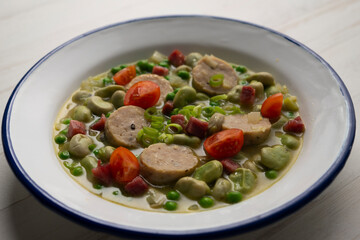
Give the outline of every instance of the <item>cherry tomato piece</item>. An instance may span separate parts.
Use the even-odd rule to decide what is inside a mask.
[[[240,129],[227,129],[229,130],[224,130],[214,134],[205,140],[204,145],[204,147],[207,153],[211,155],[212,157],[220,159],[225,158],[231,157],[233,156],[240,151],[243,145],[244,141],[243,131]]]
[[[140,166],[136,157],[132,152],[127,149],[123,147],[119,147],[115,149],[111,155],[110,160],[110,167],[112,176],[115,181],[120,184],[125,184],[131,181],[136,177],[139,175],[140,170]]]
[[[280,117],[281,113],[282,106],[283,102],[283,96],[281,93],[277,93],[277,94],[272,95],[266,99],[262,105],[261,110],[261,112],[262,116],[267,118],[274,119]]]
[[[160,88],[156,83],[149,81],[141,81],[139,82],[134,84],[126,93],[124,100],[124,105],[132,105],[140,107],[146,109],[155,105],[159,99],[160,97]]]
[[[136,69],[135,65],[131,65],[121,70],[114,75],[113,78],[116,83],[116,84],[121,85],[125,85],[129,83],[136,75]]]

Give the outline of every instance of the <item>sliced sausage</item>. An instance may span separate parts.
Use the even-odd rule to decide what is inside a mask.
[[[259,144],[265,141],[268,137],[270,133],[271,128],[271,124],[268,118],[264,118],[258,113],[252,113],[247,114],[243,115],[239,114],[225,116],[224,121],[222,127],[224,129],[228,129],[235,128],[243,130],[244,136],[244,145],[248,145]]]
[[[136,77],[130,82],[126,85],[126,89],[128,89],[136,83],[142,81],[151,81],[157,84],[160,88],[160,97],[156,105],[161,105],[164,101],[168,93],[173,92],[173,88],[171,87],[170,82],[163,77],[155,74],[144,74]]]
[[[123,106],[118,109],[112,113],[105,123],[105,135],[107,139],[110,144],[116,147],[121,146],[132,148],[140,147],[140,144],[136,141],[136,137],[138,133],[144,126],[149,126],[145,118],[144,119],[144,114],[145,110],[139,107],[135,106]]]
[[[172,144],[173,145],[168,145],[164,143],[158,143],[150,146],[143,151],[139,158],[141,175],[151,183],[157,185],[162,185],[171,183],[177,180],[182,177],[189,175],[193,172],[198,164],[198,158],[189,147],[183,146]]]
[[[230,64],[218,58],[211,56],[206,55],[202,58],[192,70],[193,80],[193,86],[196,90],[207,93],[207,94],[211,95],[224,94],[229,92],[233,87],[237,85],[238,77],[235,71]],[[210,78],[216,74],[223,74],[224,76],[223,82],[222,86],[216,87],[211,87],[209,84]]]

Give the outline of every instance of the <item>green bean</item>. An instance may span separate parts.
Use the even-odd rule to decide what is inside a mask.
[[[198,199],[205,195],[210,193],[210,189],[207,184],[203,181],[199,180],[189,177],[184,177],[179,179],[175,185],[175,189],[176,189],[186,196],[191,199]]]
[[[92,119],[92,115],[90,109],[84,106],[78,106],[74,108],[74,110],[72,118],[79,121],[84,122],[90,122]]]
[[[251,191],[255,188],[257,180],[257,177],[251,170],[243,168],[237,168],[234,173],[230,174],[229,179],[233,182],[234,186],[234,190],[243,193],[247,193]]]
[[[226,194],[231,190],[232,186],[229,180],[228,180],[224,178],[218,178],[212,190],[212,195],[215,199],[219,200],[223,200],[226,198]]]
[[[196,91],[194,88],[187,86],[183,87],[176,93],[176,94],[174,98],[173,104],[175,108],[180,108],[185,106],[188,105],[196,100]]]

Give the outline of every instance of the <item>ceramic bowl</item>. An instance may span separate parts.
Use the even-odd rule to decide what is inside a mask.
[[[343,82],[333,69],[321,57],[299,42],[273,30],[247,22],[206,16],[167,16],[135,20],[113,24],[81,35],[61,45],[45,56],[30,69],[17,85],[10,98],[4,113],[2,129],[3,144],[6,156],[12,169],[21,182],[44,204],[70,218],[91,227],[135,236],[165,237],[176,236],[197,237],[201,235],[221,236],[240,232],[255,228],[274,221],[293,212],[310,201],[328,186],[343,167],[351,150],[355,132],[355,118],[353,106],[350,96]],[[155,49],[168,54],[175,48],[187,53],[194,51],[209,53],[232,62],[243,64],[254,70],[271,72],[279,83],[286,84],[293,94],[297,96],[301,108],[300,113],[306,125],[303,148],[298,159],[286,175],[269,189],[241,203],[218,209],[193,213],[164,213],[143,211],[125,207],[105,200],[87,191],[76,182],[65,172],[55,154],[53,143],[52,129],[57,113],[70,94],[77,89],[81,81],[88,77],[104,71],[120,63],[130,62],[150,56]]]

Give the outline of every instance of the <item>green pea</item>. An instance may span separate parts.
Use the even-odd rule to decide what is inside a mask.
[[[95,149],[93,152],[96,157],[99,153],[99,149]]]
[[[171,100],[173,100],[175,96],[175,94],[176,93],[172,92],[168,94],[167,93],[166,100],[166,101]]]
[[[104,78],[103,81],[103,86],[107,86],[113,84],[114,83],[112,79],[108,78]]]
[[[111,194],[115,195],[119,195],[119,191],[113,191],[113,193]]]
[[[237,203],[241,201],[242,199],[242,194],[240,192],[236,191],[231,191],[226,194],[226,201],[229,203]]]
[[[158,64],[158,65],[162,67],[169,68],[169,64],[168,61],[163,61]]]
[[[63,144],[67,139],[67,137],[63,134],[59,133],[61,134],[56,135],[55,138],[56,139],[54,139],[57,144]]]
[[[172,190],[173,191],[170,191],[166,194],[167,198],[167,199],[172,200],[178,200],[180,198],[180,194],[176,191]]]
[[[279,173],[275,170],[270,170],[265,172],[265,176],[269,179],[273,179],[277,178],[278,174]]]
[[[247,68],[244,66],[240,65],[236,67],[235,70],[240,73],[244,73],[247,72]]]
[[[90,144],[88,147],[90,151],[92,151],[96,148],[96,144]]]
[[[142,60],[138,62],[137,65],[142,71],[152,72],[152,70],[155,64],[151,63],[150,63],[147,61]]]
[[[69,151],[65,151],[67,150],[59,152],[59,154],[58,154],[60,158],[60,159],[65,160],[69,158],[70,156],[70,155]]]
[[[184,80],[189,80],[190,78],[190,73],[186,71],[180,71],[176,73],[178,74],[177,75],[183,79]]]
[[[96,189],[102,189],[103,186],[100,184],[93,184],[93,188]]]
[[[66,118],[62,120],[61,123],[64,124],[68,125],[70,123],[71,119],[72,118]]]
[[[199,203],[201,207],[205,208],[209,208],[213,206],[214,204],[214,200],[210,197],[205,196],[201,198],[198,202]]]
[[[64,129],[59,133],[65,135],[66,136],[68,132],[68,128]]]
[[[164,209],[165,209],[169,211],[173,211],[177,209],[177,203],[173,201],[167,201],[164,205]]]
[[[79,176],[83,174],[83,168],[81,166],[77,166],[77,167],[72,168],[70,171],[73,176]]]

